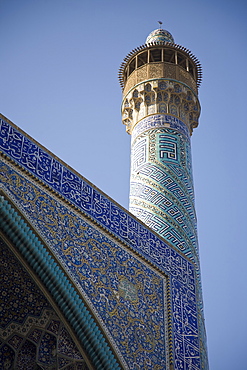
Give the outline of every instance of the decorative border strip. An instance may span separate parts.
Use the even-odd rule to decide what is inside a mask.
[[[184,122],[176,117],[168,114],[153,114],[142,119],[136,124],[132,132],[132,142],[134,141],[137,136],[141,134],[145,131],[156,128],[170,128],[178,131],[184,135],[187,139],[190,139],[190,136],[188,128]]]

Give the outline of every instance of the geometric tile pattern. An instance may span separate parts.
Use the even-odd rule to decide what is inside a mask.
[[[146,140],[145,138],[143,139],[138,141],[138,142],[133,149],[134,153],[133,160],[132,164],[133,170],[137,169],[141,164],[146,162]]]
[[[0,315],[0,336],[2,343],[0,346],[0,368],[3,369],[59,369],[67,369],[66,364],[71,369],[88,369],[82,356],[60,319],[58,318],[50,304],[30,276],[4,241],[0,239],[1,258],[0,263],[1,279],[0,294],[1,298]]]
[[[158,145],[159,150],[158,157],[160,161],[165,163],[168,161],[179,163],[177,147],[177,139],[175,136],[164,134],[159,134],[159,147]]]
[[[144,132],[140,132],[139,125],[143,127],[142,120],[137,124],[133,131],[135,138],[132,143],[131,161],[136,164],[131,166],[130,203],[129,210],[146,224],[172,244],[176,249],[180,250],[198,264],[197,251],[197,242],[196,219],[194,205],[193,181],[191,167],[190,142],[189,137],[174,129],[162,127],[153,128],[156,117],[151,115],[152,129],[147,129],[147,123]],[[140,143],[145,143],[141,145],[142,151],[135,150],[140,147]],[[135,130],[139,130],[139,136],[135,135]],[[160,122],[159,116],[156,121]],[[139,166],[135,165],[139,162]]]

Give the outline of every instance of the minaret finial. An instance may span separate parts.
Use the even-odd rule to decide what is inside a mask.
[[[160,30],[161,28],[161,26],[163,22],[162,21],[158,21],[159,25]]]

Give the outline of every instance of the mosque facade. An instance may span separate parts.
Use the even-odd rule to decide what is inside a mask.
[[[123,90],[122,119],[131,138],[130,208],[128,212],[1,114],[0,119],[1,175],[0,190],[1,239],[0,366],[4,369],[76,369],[191,370],[208,369],[208,365],[203,310],[191,160],[190,138],[201,114],[197,91],[201,80],[201,65],[189,50],[174,43],[172,35],[167,30],[157,29],[149,35],[145,44],[129,53],[120,67],[119,78]]]

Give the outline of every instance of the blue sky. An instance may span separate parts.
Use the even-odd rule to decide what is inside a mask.
[[[128,52],[144,43],[147,36],[153,29],[158,28],[158,20],[163,21],[163,27],[171,32],[177,44],[182,45],[191,50],[201,62],[203,70],[203,79],[199,94],[202,110],[199,127],[193,131],[192,150],[204,302],[210,366],[210,370],[242,370],[247,368],[246,334],[247,330],[247,273],[246,212],[247,206],[246,187],[246,142],[247,138],[246,99],[247,75],[246,71],[247,49],[247,14],[245,1],[178,0],[173,2],[164,0],[142,1],[30,0],[0,0],[0,43],[1,47],[0,68],[0,111],[12,121],[122,205],[128,209],[130,140],[121,121],[120,109],[121,91],[117,78],[119,66]]]

